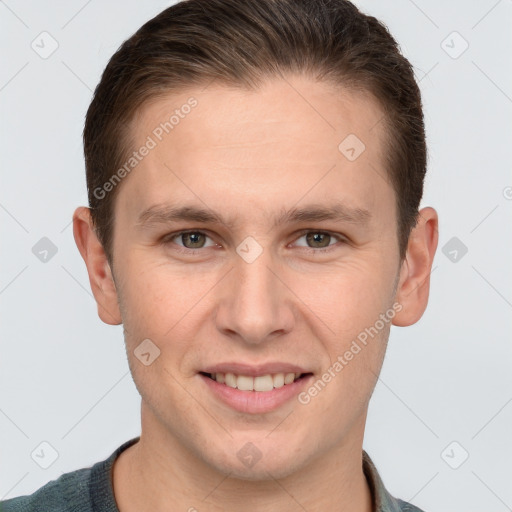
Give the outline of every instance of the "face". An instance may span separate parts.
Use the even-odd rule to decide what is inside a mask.
[[[133,123],[134,147],[152,146],[123,180],[115,205],[115,226],[113,242],[113,271],[131,370],[143,403],[143,435],[176,445],[206,466],[243,478],[282,477],[313,464],[324,455],[362,441],[367,406],[381,366],[393,315],[401,307],[395,303],[400,270],[394,192],[387,180],[383,155],[382,110],[371,97],[318,83],[304,77],[290,76],[287,80],[277,79],[252,92],[214,84],[161,98],[147,105]],[[178,109],[171,128],[161,128]]]

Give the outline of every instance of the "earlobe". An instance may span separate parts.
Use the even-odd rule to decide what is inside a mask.
[[[401,266],[400,277],[395,299],[402,307],[401,311],[394,316],[393,325],[400,326],[407,326],[416,323],[422,316],[427,306],[430,286],[430,276],[432,269],[432,265],[438,242],[438,218],[437,213],[432,207],[427,207],[420,210],[417,224],[410,234],[406,256]]]
[[[98,314],[102,321],[110,325],[120,325],[122,321],[118,301],[117,292],[108,260],[104,250],[95,232],[91,216],[90,209],[86,207],[80,207],[75,210],[73,217],[73,234],[79,251],[86,265],[89,277],[90,286],[98,307]]]

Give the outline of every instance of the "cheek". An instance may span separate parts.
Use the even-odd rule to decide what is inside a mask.
[[[304,317],[310,319],[311,324],[315,326],[316,335],[327,356],[324,360],[323,374],[319,376],[321,381],[308,390],[304,400],[315,400],[317,409],[333,416],[343,418],[356,417],[353,407],[361,414],[372,393],[383,361],[391,324],[394,313],[390,299],[394,274],[384,271],[384,262],[369,262],[362,259],[346,262],[328,275],[304,278],[297,282],[298,288],[297,295],[301,296],[308,307],[303,309]]]
[[[330,417],[332,425],[344,425],[348,430],[354,421],[363,416],[376,384],[384,358],[391,324],[391,316],[386,320],[381,320],[380,314],[389,310],[376,308],[373,314],[360,315],[354,310],[354,318],[350,318],[350,312],[339,321],[337,335],[322,339],[328,358],[320,375],[315,376],[315,380],[299,399],[300,404],[311,404],[312,409],[319,418]],[[336,440],[341,433],[336,429],[330,432]]]
[[[160,336],[167,330],[171,328],[176,318],[184,314],[186,306],[195,294],[193,286],[187,285],[186,276],[169,272],[165,265],[155,263],[148,258],[134,257],[125,261],[122,271],[125,276],[121,292],[127,323],[149,329],[153,335]]]
[[[159,363],[167,365],[172,360],[172,366],[181,365],[186,357],[190,358],[200,349],[194,342],[205,318],[205,310],[210,304],[208,293],[218,278],[217,274],[191,275],[190,270],[178,271],[166,265],[152,263],[148,260],[139,261],[135,260],[125,262],[124,275],[129,276],[120,290],[120,295],[123,305],[123,321],[126,331],[125,339],[129,356],[133,358],[133,352],[144,339],[151,339],[160,351]]]
[[[342,343],[357,335],[361,330],[374,324],[380,314],[385,312],[389,307],[388,301],[392,290],[393,276],[390,272],[383,272],[383,262],[376,262],[361,258],[351,260],[348,259],[327,272],[310,272],[302,274],[299,279],[295,276],[293,289],[296,294],[306,306],[304,310],[306,316],[319,325],[323,325],[324,336],[338,341],[332,344]]]

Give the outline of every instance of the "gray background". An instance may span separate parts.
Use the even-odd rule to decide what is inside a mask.
[[[511,342],[512,272],[511,222],[512,218],[511,134],[512,92],[511,76],[512,4],[510,0],[453,1],[391,0],[357,4],[386,23],[415,67],[423,92],[430,156],[423,206],[435,206],[440,216],[440,241],[433,267],[429,308],[419,323],[406,329],[393,327],[386,362],[370,406],[365,445],[392,493],[429,511],[512,511],[512,346]],[[2,64],[0,68],[1,161],[0,214],[1,223],[0,290],[1,323],[0,380],[0,497],[7,498],[31,492],[62,473],[90,465],[107,457],[117,446],[139,433],[139,397],[128,371],[121,328],[103,325],[97,316],[85,268],[74,243],[70,221],[75,206],[87,204],[81,138],[84,116],[91,94],[109,57],[141,24],[170,4],[163,1],[142,2],[85,0],[36,2],[0,1]],[[58,248],[42,262],[31,249],[45,236]],[[53,38],[59,46],[52,55],[42,58],[39,53],[52,50]]]

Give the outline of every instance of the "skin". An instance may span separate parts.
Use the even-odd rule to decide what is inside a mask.
[[[141,397],[142,428],[140,441],[121,455],[114,466],[114,490],[120,512],[148,510],[259,511],[329,510],[371,512],[371,494],[361,469],[363,436],[368,404],[383,362],[391,321],[305,406],[293,398],[273,412],[261,414],[240,413],[217,400],[197,373],[208,364],[235,361],[257,364],[276,360],[306,367],[318,379],[360,334],[396,303],[402,306],[391,322],[398,327],[419,321],[428,303],[430,272],[438,241],[437,212],[424,207],[410,238],[405,259],[399,261],[395,193],[386,178],[383,153],[382,109],[370,95],[341,90],[300,75],[268,81],[255,92],[214,84],[167,95],[145,106],[132,125],[137,148],[155,128],[192,95],[199,103],[124,179],[116,199],[112,269],[92,227],[89,209],[81,207],[74,212],[74,238],[87,267],[100,318],[108,324],[123,324],[130,368]],[[367,225],[335,220],[287,223],[273,227],[273,220],[281,211],[312,204],[326,206],[335,201],[371,212]],[[147,207],[162,203],[206,206],[234,225],[185,221],[141,227],[137,218]],[[351,132],[364,142],[366,150],[352,163],[338,149],[338,144]],[[160,348],[160,356],[147,367],[134,356],[134,350],[147,337]],[[264,249],[252,264],[239,257],[235,249],[249,235]],[[205,233],[204,246],[193,255],[178,252],[192,246],[188,238],[164,236],[191,229]],[[236,453],[249,441],[261,452],[261,459],[250,468],[241,463]],[[301,229],[333,234],[327,242],[308,241]],[[325,244],[333,250],[322,254]]]

